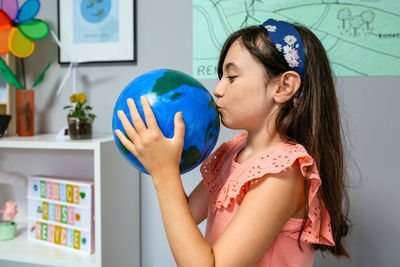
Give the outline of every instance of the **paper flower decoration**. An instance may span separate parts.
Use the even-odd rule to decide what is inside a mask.
[[[49,32],[49,27],[47,23],[41,20],[33,18],[38,14],[40,8],[40,4],[39,0],[26,0],[19,10],[18,5],[18,0],[1,0],[0,19],[0,54],[7,53],[10,51],[23,62],[23,58],[28,57],[34,50],[35,44],[33,40],[41,39],[47,36]],[[0,73],[4,80],[18,89],[26,89],[26,84],[22,85],[15,74],[10,69],[0,56]],[[42,72],[34,83],[31,88],[35,87],[43,81],[45,73],[50,67],[51,63],[49,63]],[[25,80],[25,71],[23,67],[22,74],[24,82]]]
[[[10,51],[17,57],[21,57],[22,58],[27,57],[32,54],[35,46],[34,40],[42,39],[48,35],[49,31],[49,27],[47,23],[38,19],[34,19],[40,8],[40,4],[39,0],[28,0],[18,9],[18,0],[1,0],[0,21],[0,53],[6,53]]]

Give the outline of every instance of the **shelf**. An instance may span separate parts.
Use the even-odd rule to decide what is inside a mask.
[[[65,266],[72,267],[79,266],[97,267],[122,266],[140,266],[140,172],[135,169],[123,158],[116,145],[112,135],[96,136],[92,139],[80,140],[71,140],[63,137],[59,138],[54,134],[43,134],[30,137],[0,137],[0,167],[2,171],[26,176],[39,173],[56,177],[83,178],[87,173],[94,183],[95,245],[95,254],[90,256],[62,247],[55,247],[51,245],[27,239],[25,227],[20,229],[20,233],[15,240],[0,242],[0,260],[22,262],[37,264],[41,266]],[[26,196],[19,196],[15,201],[26,202]],[[21,165],[21,159],[26,163]]]
[[[79,150],[92,150],[96,148],[100,142],[112,141],[113,137],[110,135],[97,136],[91,139],[77,140],[71,140],[67,138],[58,138],[53,134],[42,134],[29,137],[20,137],[16,136],[8,137],[4,137],[0,138],[0,148],[13,148],[36,149],[56,149]]]
[[[71,251],[65,248],[52,246],[52,245],[36,242],[32,240],[28,240],[26,234],[26,224],[19,224],[17,228],[17,236],[15,239],[6,241],[0,241],[0,259],[4,260],[29,263],[34,264],[58,266],[89,266],[96,266],[96,260],[95,255],[86,255],[81,252],[77,252]]]

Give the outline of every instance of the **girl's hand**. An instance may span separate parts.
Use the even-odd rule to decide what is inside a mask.
[[[145,117],[147,128],[140,115],[133,100],[128,98],[127,102],[130,112],[133,124],[131,124],[125,114],[122,110],[118,111],[118,115],[128,136],[133,141],[130,141],[119,129],[114,131],[121,142],[142,164],[152,177],[160,177],[172,171],[179,171],[179,166],[184,142],[185,126],[183,121],[181,112],[175,113],[174,124],[174,136],[170,139],[166,138],[161,131],[148,101],[143,95],[141,101]]]

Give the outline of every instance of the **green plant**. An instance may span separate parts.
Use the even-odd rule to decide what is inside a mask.
[[[95,114],[91,113],[88,112],[92,110],[92,107],[88,105],[84,106],[87,102],[87,98],[85,94],[83,93],[77,93],[79,94],[74,94],[70,96],[70,101],[71,103],[75,103],[75,105],[68,105],[63,108],[64,109],[69,109],[68,118],[77,118],[81,120],[85,120],[89,118],[93,120],[97,117]]]

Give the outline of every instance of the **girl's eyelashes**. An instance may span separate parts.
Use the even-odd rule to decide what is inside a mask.
[[[231,81],[232,81],[238,76],[232,76],[234,75],[230,76],[227,76],[227,78]]]

